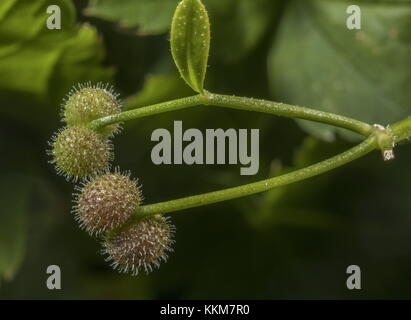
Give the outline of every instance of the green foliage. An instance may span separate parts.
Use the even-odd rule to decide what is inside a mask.
[[[124,0],[120,1],[116,0],[91,0],[89,6],[85,12],[86,14],[113,21],[117,21],[122,27],[139,27],[138,32],[139,35],[157,34],[166,32],[169,29],[172,13],[180,0]]]
[[[411,21],[411,7],[408,1],[400,3],[384,2],[361,2],[362,16],[362,30],[348,31],[345,22],[347,18],[346,9],[348,5],[346,1],[335,1],[317,0],[303,1],[299,0],[293,2],[288,8],[281,24],[278,37],[275,41],[269,56],[270,65],[269,70],[272,92],[282,100],[292,103],[345,115],[371,123],[385,124],[402,119],[410,113],[411,90],[407,90],[411,77],[410,57],[411,53],[410,35]],[[311,133],[326,140],[334,139],[335,129],[301,121],[302,126]],[[345,131],[340,132],[346,137],[351,138]]]
[[[81,81],[107,80],[112,72],[99,66],[103,56],[103,49],[94,28],[86,25],[80,26],[75,23],[75,12],[71,1],[66,1],[59,3],[62,13],[62,30],[50,30],[46,28],[46,21],[48,17],[46,10],[49,5],[56,4],[50,0],[40,0],[36,1],[22,0],[20,1],[3,1],[0,10],[0,68],[2,75],[0,79],[0,91],[17,92],[25,94],[40,101],[46,101],[52,97],[62,96],[62,92],[67,92],[68,88]]]
[[[0,202],[1,204],[0,217],[0,286],[3,280],[11,280],[15,275],[23,260],[26,246],[27,227],[26,218],[26,213],[28,205],[29,185],[26,179],[19,175],[15,174],[9,174],[2,176],[0,184]]]
[[[209,12],[213,26],[213,55],[226,62],[232,62],[237,61],[245,56],[259,44],[272,23],[272,18],[278,16],[281,0],[203,0]],[[137,34],[142,35],[163,34],[168,32],[170,28],[170,22],[176,7],[180,0],[124,0],[120,1],[114,0],[92,0],[85,12],[90,15],[115,22],[124,27],[137,28]]]
[[[210,25],[207,11],[200,0],[183,0],[178,6],[174,15],[171,28],[171,50],[173,57],[181,76],[192,89],[197,92],[203,93],[204,89],[204,83],[207,67],[210,45]]]
[[[206,0],[205,3],[209,11],[212,22],[213,38],[213,49],[211,54],[230,64],[243,58],[253,50],[260,42],[276,21],[275,18],[279,16],[281,1],[277,0],[244,0],[240,1],[236,0]]]

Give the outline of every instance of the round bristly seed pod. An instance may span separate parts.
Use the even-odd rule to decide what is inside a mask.
[[[116,173],[107,173],[93,178],[89,181],[85,182],[82,187],[76,189],[80,192],[76,195],[74,210],[76,220],[79,222],[81,227],[91,234],[97,235],[103,232],[110,231],[123,225],[130,217],[135,210],[142,202],[142,194],[140,188],[137,184],[137,181],[130,178],[130,173],[121,174],[117,168]]]
[[[63,119],[67,124],[68,126],[79,125],[86,125],[90,122],[99,118],[116,114],[121,112],[121,104],[118,98],[118,94],[115,93],[112,87],[107,84],[104,85],[100,83],[96,85],[92,85],[89,83],[87,84],[80,85],[69,93],[63,104]],[[102,134],[108,136],[118,132],[120,127],[120,124],[113,124],[105,127],[99,132]]]
[[[68,180],[76,181],[80,178],[85,178],[108,170],[110,166],[110,162],[113,158],[113,147],[109,140],[96,132],[86,127],[78,126],[73,126],[62,129],[54,135],[50,143],[51,149],[47,153],[53,157],[50,162],[54,164],[58,173],[65,175]]]
[[[107,238],[103,244],[103,253],[107,255],[106,261],[111,261],[112,267],[120,272],[137,275],[141,269],[148,273],[159,267],[161,262],[166,261],[168,257],[167,253],[172,252],[173,239],[175,228],[169,221],[169,219],[159,215],[134,221],[127,225],[114,235]]]

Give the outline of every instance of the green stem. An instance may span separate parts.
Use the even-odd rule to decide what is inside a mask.
[[[408,118],[393,124],[389,126],[389,130],[392,132],[393,138],[395,143],[401,142],[403,140],[410,139],[411,137],[411,117],[408,117]]]
[[[377,144],[374,134],[360,144],[338,155],[308,167],[286,174],[276,177],[244,185],[213,192],[183,198],[139,207],[134,214],[135,218],[147,217],[152,215],[169,213],[190,208],[197,207],[237,198],[263,192],[273,188],[282,186],[297,182],[326,172],[348,163],[363,156],[377,148]]]
[[[98,130],[105,126],[117,123],[136,119],[144,117],[187,108],[199,105],[202,103],[202,98],[199,94],[195,96],[193,96],[180,99],[157,104],[149,106],[138,108],[131,110],[97,119],[93,121],[89,124],[89,127],[94,130]]]
[[[309,108],[296,106],[287,104],[258,99],[239,97],[208,93],[206,96],[206,101],[211,105],[243,110],[261,112],[275,115],[314,121],[347,129],[357,133],[363,136],[368,137],[373,131],[372,126],[363,122],[336,114],[325,112]]]
[[[199,105],[210,105],[236,109],[266,113],[286,117],[304,119],[331,125],[347,129],[367,137],[372,133],[373,129],[371,125],[357,120],[327,112],[281,103],[257,99],[231,96],[216,94],[205,92],[205,95],[198,95],[149,106],[143,107],[98,119],[91,122],[90,127],[96,131],[107,125],[131,120],[152,115],[183,109]]]

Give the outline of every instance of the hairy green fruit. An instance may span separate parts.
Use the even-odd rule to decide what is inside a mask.
[[[99,234],[103,232],[110,231],[123,225],[142,201],[142,195],[136,181],[130,179],[129,174],[122,174],[117,172],[115,173],[109,173],[98,176],[87,182],[80,188],[77,189],[81,192],[76,196],[76,205],[74,208],[74,213],[82,228],[91,234]]]
[[[77,89],[72,90],[69,95],[64,104],[63,114],[64,120],[68,126],[79,125],[86,125],[90,122],[99,118],[116,114],[121,113],[121,105],[117,98],[117,94],[114,93],[113,89],[106,85],[98,84],[94,86],[88,85],[82,85]],[[115,133],[119,131],[119,124],[113,124],[103,128],[100,133],[107,136]]]
[[[166,261],[168,257],[167,253],[172,251],[171,245],[175,242],[172,238],[175,231],[174,227],[167,219],[159,215],[149,218],[144,219],[134,222],[127,226],[116,234],[106,239],[103,245],[103,253],[108,255],[106,260],[112,262],[113,268],[125,273],[130,273],[134,275],[138,274],[141,269],[147,273],[152,271],[154,267],[159,268],[161,261]]]
[[[58,174],[64,174],[67,178],[75,181],[79,178],[85,178],[99,173],[108,170],[113,156],[111,143],[101,135],[86,127],[78,126],[74,126],[65,128],[57,133],[52,139],[51,144],[52,149],[48,152],[53,158],[51,163],[55,164]]]

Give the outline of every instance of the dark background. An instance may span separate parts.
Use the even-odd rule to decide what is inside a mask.
[[[110,269],[99,252],[102,246],[79,229],[71,213],[73,185],[57,175],[46,152],[51,135],[61,127],[60,104],[72,86],[86,81],[111,83],[121,95],[125,108],[137,107],[193,94],[179,77],[171,59],[168,38],[169,25],[177,0],[104,0],[94,1],[2,0],[0,7],[0,298],[7,299],[193,299],[388,298],[411,298],[411,231],[410,171],[411,147],[405,143],[396,149],[396,161],[384,163],[379,153],[375,152],[331,173],[263,194],[172,214],[172,219],[177,228],[175,252],[160,269],[148,275],[121,275]],[[362,30],[348,30],[345,26],[347,1],[205,0],[212,24],[212,46],[206,85],[209,91],[283,101],[339,113],[372,123],[387,124],[410,115],[411,87],[411,1],[357,1],[362,10]],[[359,137],[324,126],[248,112],[200,107],[129,122],[115,141],[116,158],[114,163],[141,180],[146,203],[158,202],[246,183],[308,165],[343,151],[359,141]],[[260,128],[260,174],[251,177],[239,176],[239,166],[154,166],[150,160],[152,130],[163,127],[171,130],[174,120],[183,120],[184,128]],[[62,272],[62,291],[51,291],[46,288],[46,267],[53,264],[60,265]],[[46,8],[52,4],[61,5],[63,30],[46,30]],[[354,263],[362,269],[362,291],[351,291],[346,288],[346,268]]]

